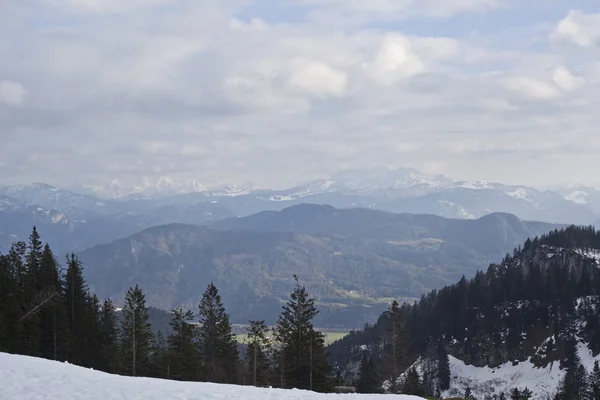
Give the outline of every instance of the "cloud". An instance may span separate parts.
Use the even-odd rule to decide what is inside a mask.
[[[342,71],[333,69],[328,65],[319,61],[295,60],[292,63],[292,71],[290,79],[291,84],[309,93],[318,97],[333,96],[342,96],[348,83],[348,76]]]
[[[586,14],[578,10],[571,10],[566,17],[559,22],[550,37],[556,41],[562,41],[574,44],[583,48],[600,45],[600,13],[596,14]]]
[[[556,97],[560,96],[560,92],[550,84],[539,79],[527,77],[511,77],[505,81],[506,87],[515,92],[525,97],[533,99],[547,100],[556,98]]]
[[[566,91],[570,91],[575,90],[579,88],[585,84],[585,79],[581,77],[577,77],[572,74],[566,67],[560,66],[554,71],[553,76],[553,81],[561,90]]]
[[[390,34],[383,37],[378,51],[376,56],[370,67],[374,79],[378,82],[385,85],[393,84],[399,80],[408,78],[422,73],[426,71],[426,66],[419,56],[413,51],[411,42],[407,38],[397,34]]]
[[[4,103],[11,106],[18,106],[22,104],[24,100],[25,96],[27,92],[25,88],[20,83],[9,81],[0,81],[0,103]]]
[[[593,167],[600,164],[592,155],[600,149],[597,137],[600,75],[593,47],[594,25],[584,13],[576,17],[565,8],[562,20],[545,20],[547,13],[533,13],[512,1],[285,1],[278,7],[267,1],[247,2],[242,0],[97,2],[40,0],[3,10],[0,40],[3,61],[0,65],[0,117],[2,132],[0,183],[39,181],[74,183],[84,180],[119,181],[194,180],[208,186],[221,183],[252,182],[262,187],[282,187],[333,173],[342,168],[367,168],[401,165],[462,178],[541,184],[558,179],[596,180]],[[560,38],[552,33],[568,19],[583,29]],[[526,28],[516,29],[506,15],[515,16]],[[22,153],[36,156],[23,160]],[[468,20],[473,26],[458,26]]]

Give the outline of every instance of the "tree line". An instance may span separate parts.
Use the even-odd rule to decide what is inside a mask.
[[[123,375],[151,377],[187,381],[196,381],[305,389],[323,392],[332,391],[336,382],[327,359],[323,334],[315,330],[312,321],[318,313],[314,300],[294,275],[296,285],[284,306],[275,327],[269,329],[263,321],[249,321],[245,356],[241,358],[238,344],[217,287],[211,283],[204,292],[196,310],[189,310],[179,307],[171,311],[171,334],[153,333],[143,290],[137,285],[128,290],[120,310],[109,298],[102,301],[89,290],[83,275],[83,265],[73,253],[67,256],[65,269],[59,263],[48,245],[43,245],[35,226],[27,242],[15,242],[7,253],[0,255],[0,351],[44,358]]]

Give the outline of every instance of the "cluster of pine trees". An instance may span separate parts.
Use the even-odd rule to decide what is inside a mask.
[[[232,332],[232,327],[217,288],[211,283],[204,293],[196,312],[179,308],[172,310],[171,333],[166,337],[161,333],[153,334],[144,293],[137,285],[127,291],[123,307],[118,310],[109,298],[102,302],[88,290],[80,261],[72,254],[67,258],[66,269],[62,269],[48,245],[43,246],[38,233],[34,227],[28,243],[16,242],[5,255],[0,255],[0,351],[63,361],[112,373],[190,381],[198,381],[307,389],[324,392],[333,390],[334,381],[325,350],[324,335],[313,328],[312,320],[318,313],[315,303],[296,276],[296,285],[274,328],[270,330],[263,321],[251,321],[248,331],[248,342],[245,360],[240,359],[238,342]]]
[[[414,304],[393,305],[381,315],[376,324],[354,332],[329,348],[335,365],[345,365],[351,360],[356,360],[356,353],[363,355],[357,387],[363,391],[377,391],[382,382],[389,382],[389,390],[433,396],[448,386],[447,362],[443,360],[447,351],[470,365],[495,367],[509,361],[530,359],[538,366],[544,366],[551,362],[559,362],[566,374],[556,400],[569,399],[583,400],[600,398],[593,395],[597,389],[598,379],[595,373],[587,374],[576,356],[576,338],[584,339],[593,354],[600,354],[600,271],[595,257],[586,257],[584,253],[600,251],[600,234],[592,228],[572,226],[526,242],[500,263],[491,265],[486,272],[480,272],[472,279],[462,278],[457,284],[432,291]],[[523,388],[505,394],[505,398],[528,398],[529,390]],[[404,373],[419,357],[425,361],[418,377],[415,370]],[[356,351],[366,344],[368,348],[364,351]]]

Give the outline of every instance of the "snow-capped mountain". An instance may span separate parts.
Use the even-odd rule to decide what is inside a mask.
[[[78,185],[74,185],[69,188],[75,192],[83,193],[89,195],[111,200],[128,200],[148,198],[158,198],[193,193],[204,193],[217,196],[234,196],[246,194],[252,190],[250,185],[229,184],[215,185],[207,185],[195,179],[178,179],[166,176],[157,178],[144,178],[138,182],[129,182],[119,179],[115,179],[108,181],[89,181]]]
[[[244,216],[265,210],[279,210],[300,203],[328,204],[338,208],[361,207],[403,213],[422,213],[462,219],[477,218],[495,212],[504,212],[514,214],[522,219],[560,223],[593,224],[600,218],[600,191],[592,188],[574,187],[557,190],[543,190],[520,185],[511,185],[481,181],[455,181],[443,175],[426,175],[413,169],[388,168],[377,170],[365,171],[345,170],[326,179],[315,180],[283,190],[260,190],[250,185],[229,185],[209,186],[192,179],[179,180],[167,177],[152,180],[146,179],[134,186],[114,179],[106,184],[86,184],[73,191],[61,189],[45,184],[14,186],[0,188],[0,196],[6,196],[46,208],[66,212],[75,209],[91,211],[102,215],[125,214],[145,215],[163,207],[176,205],[191,206],[198,204],[216,204],[232,211],[234,215]]]

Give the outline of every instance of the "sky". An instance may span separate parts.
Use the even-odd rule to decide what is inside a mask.
[[[429,174],[446,174],[453,178],[543,186],[573,182],[600,187],[600,2],[594,0],[131,0],[0,0],[0,184],[43,182],[66,184],[120,180],[130,182],[156,179],[195,180],[204,184],[240,183],[272,188],[289,187],[299,182],[325,177],[341,170],[410,167]]]

